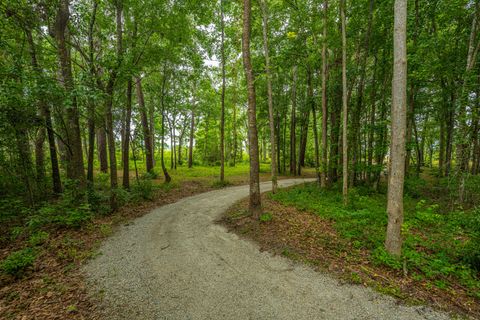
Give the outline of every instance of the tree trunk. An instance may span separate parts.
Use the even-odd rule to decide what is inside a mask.
[[[297,67],[295,64],[292,71],[292,84],[291,95],[292,103],[290,123],[290,174],[296,175],[296,102],[297,98],[296,96],[297,74]]]
[[[328,127],[328,116],[327,93],[327,79],[328,75],[327,58],[327,35],[328,13],[328,0],[324,0],[324,22],[323,29],[322,62],[322,161],[320,171],[321,174],[320,179],[320,184],[323,189],[327,186],[327,173],[328,153],[327,151],[328,147],[327,143]],[[314,129],[315,136],[316,126],[316,122],[315,109],[313,104]],[[318,141],[315,137],[316,148],[318,149]],[[317,150],[316,151],[316,157],[318,157]]]
[[[164,142],[165,134],[165,104],[166,86],[167,80],[166,67],[164,67],[163,74],[164,72],[163,77],[161,93],[161,113],[162,119],[161,128],[161,164],[163,173],[165,178],[165,182],[167,183],[171,182],[171,178],[166,168],[164,160],[164,150],[165,140]]]
[[[110,170],[110,184],[111,188],[110,205],[112,211],[116,211],[117,207],[116,190],[118,186],[118,181],[117,166],[116,153],[113,117],[113,102],[114,88],[123,53],[123,42],[122,38],[123,34],[122,27],[122,15],[123,7],[122,0],[117,0],[116,5],[116,26],[117,48],[117,64],[111,72],[106,88],[106,109],[105,119],[106,126],[108,147]]]
[[[188,168],[192,168],[193,164],[193,145],[194,140],[195,120],[195,111],[194,113],[195,107],[196,106],[192,105],[191,116],[190,132],[189,143],[188,163]]]
[[[260,0],[260,4],[262,12],[262,16],[263,24],[262,23],[263,44],[265,60],[265,69],[267,80],[267,91],[268,105],[269,119],[271,155],[271,171],[272,189],[272,193],[276,193],[278,188],[277,177],[276,149],[275,146],[275,126],[273,106],[272,78],[270,67],[270,58],[268,40],[268,5],[265,0]]]
[[[243,0],[244,7],[243,10],[243,24],[242,45],[243,61],[247,83],[248,105],[248,138],[249,144],[250,178],[250,186],[249,209],[253,216],[258,219],[260,217],[261,209],[261,203],[259,179],[259,165],[258,142],[258,137],[256,119],[256,104],[255,81],[255,77],[252,68],[250,53],[251,18],[251,4],[250,0]]]
[[[151,136],[151,129],[148,118],[147,110],[145,106],[144,96],[140,77],[136,77],[136,93],[139,107],[139,111],[141,116],[141,121],[143,132],[143,136],[145,149],[146,163],[146,168],[147,172],[151,172],[154,170],[154,166],[153,161],[154,155]]]
[[[41,95],[39,98],[39,109],[40,115],[44,123],[49,146],[50,160],[51,164],[52,174],[53,191],[56,195],[62,192],[61,182],[59,168],[58,159],[55,142],[52,119],[50,109],[47,103]],[[30,29],[26,29],[27,40],[29,44],[29,47],[31,59],[31,63],[36,75],[38,81],[42,75],[42,71],[40,67],[38,62],[35,43],[33,39],[32,33]],[[42,150],[43,148],[43,142],[42,144]],[[45,132],[43,134],[45,137]]]
[[[129,167],[129,156],[130,136],[131,126],[132,104],[132,93],[133,89],[132,78],[129,78],[127,84],[126,99],[126,106],[125,123],[123,143],[122,153],[123,159],[123,177],[122,184],[125,189],[129,189],[130,185],[129,174],[130,174]]]
[[[406,141],[407,103],[406,89],[407,85],[407,49],[406,45],[407,23],[407,0],[395,0],[394,17],[394,64],[392,88],[391,132],[392,136],[391,147],[390,166],[388,184],[388,203],[387,201],[388,223],[385,243],[386,251],[395,256],[401,256],[402,243],[401,230],[403,222],[403,198],[405,167]]]
[[[225,30],[224,32],[225,26],[224,15],[223,0],[220,0],[221,22],[221,60],[222,78],[221,101],[221,106],[220,129],[220,182],[223,183],[225,179],[225,117],[225,101],[226,79],[226,75],[225,66],[226,62],[225,53]]]
[[[85,174],[84,169],[83,156],[77,99],[75,93],[71,62],[71,56],[69,44],[69,37],[68,22],[70,17],[69,8],[69,0],[60,0],[58,7],[55,23],[55,37],[57,44],[57,52],[60,65],[62,84],[66,92],[72,96],[66,107],[66,129],[67,159],[67,177],[78,181],[81,189],[85,184]]]
[[[343,186],[342,190],[344,206],[348,203],[348,143],[347,136],[348,126],[347,83],[347,75],[346,66],[347,62],[346,47],[346,23],[345,12],[346,0],[341,0],[340,11],[341,16],[342,34],[342,88],[343,118],[342,141],[343,163]]]
[[[319,143],[317,125],[317,118],[313,88],[311,70],[309,67],[307,70],[307,88],[308,104],[311,109],[312,113],[313,121],[313,127],[315,154],[315,166],[317,182],[318,185],[322,186],[321,182],[322,180],[320,169],[320,156]],[[322,138],[323,141],[323,135]],[[321,173],[324,174],[326,173]]]
[[[367,180],[370,185],[372,180],[374,145],[375,122],[376,116],[376,81],[377,59],[377,55],[375,52],[374,68],[372,82],[371,101],[371,105],[368,134],[367,158]]]

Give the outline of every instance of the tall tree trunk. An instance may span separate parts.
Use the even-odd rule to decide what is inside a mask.
[[[55,139],[52,120],[50,109],[42,94],[39,98],[39,112],[45,126],[47,138],[49,145],[49,150],[52,173],[53,192],[56,194],[62,193],[62,189],[59,168],[57,152],[55,143]],[[31,63],[38,81],[42,75],[42,71],[38,62],[37,53],[35,43],[30,29],[25,29],[30,52],[31,59]],[[43,140],[45,139],[45,130],[43,133]],[[40,165],[37,160],[37,167]],[[42,143],[42,150],[43,148],[43,142]]]
[[[87,180],[91,188],[93,186],[94,178],[94,162],[95,140],[95,103],[92,98],[89,98],[88,103],[88,137],[87,170]],[[98,1],[93,1],[93,6],[88,32],[88,36],[89,51],[88,51],[90,75],[92,79],[90,83],[92,93],[95,87],[95,81],[96,73],[94,61],[94,42],[93,35],[98,5]]]
[[[305,166],[305,160],[306,148],[308,136],[309,121],[310,113],[310,109],[307,102],[306,108],[307,106],[307,110],[304,112],[303,117],[301,130],[300,141],[299,150],[299,154],[297,166],[297,174],[301,176],[301,168]]]
[[[161,93],[161,114],[162,118],[161,141],[161,164],[163,173],[165,178],[165,182],[167,183],[171,182],[171,178],[166,168],[164,160],[164,150],[165,140],[164,142],[165,134],[165,102],[166,88],[167,78],[166,67],[164,67],[163,72],[163,77]]]
[[[105,119],[106,126],[108,147],[110,170],[110,184],[111,188],[110,205],[112,211],[116,211],[117,207],[116,190],[118,186],[118,182],[117,165],[113,117],[113,99],[115,83],[121,63],[123,52],[123,37],[122,24],[123,0],[117,0],[115,4],[116,8],[116,24],[117,52],[116,54],[117,64],[111,72],[106,88],[106,108]]]
[[[296,96],[297,76],[297,65],[294,65],[292,72],[292,84],[291,95],[292,103],[290,123],[290,174],[296,175],[296,102],[297,98]]]
[[[261,209],[261,203],[259,179],[259,164],[258,141],[258,137],[256,119],[256,104],[255,77],[252,68],[250,53],[251,18],[251,4],[250,0],[243,0],[243,24],[242,45],[243,61],[247,83],[248,105],[248,134],[250,170],[250,186],[249,209],[253,216],[258,219],[260,217]]]
[[[360,122],[364,107],[364,100],[365,82],[367,66],[367,59],[370,49],[370,40],[373,21],[374,5],[374,0],[370,0],[369,9],[368,25],[363,45],[364,52],[361,59],[360,65],[360,77],[358,86],[356,106],[352,116],[351,145],[351,153],[352,157],[351,162],[352,173],[350,177],[352,186],[356,184],[358,176],[358,162],[361,162],[361,149],[360,138],[361,134],[360,129]]]
[[[225,26],[224,15],[223,0],[220,0],[221,22],[221,59],[222,79],[221,102],[221,108],[220,131],[220,181],[223,183],[225,179],[225,125],[225,101],[226,79],[226,75],[225,66],[226,62],[225,51],[225,30],[224,32]]]
[[[327,93],[327,79],[328,75],[327,54],[327,35],[328,13],[328,0],[324,0],[324,22],[323,29],[322,62],[322,158],[320,182],[321,187],[324,188],[327,186],[327,176],[328,154],[327,150],[328,148],[327,140],[328,130],[328,116]],[[314,132],[316,136],[316,123],[315,108],[313,108],[314,126]],[[318,150],[318,143],[317,138],[315,138],[316,147]],[[317,150],[316,151],[316,157],[318,157]]]
[[[136,93],[139,107],[139,111],[141,116],[141,121],[144,141],[146,162],[146,168],[147,172],[152,172],[154,169],[154,165],[153,161],[154,155],[151,136],[152,136],[147,111],[145,104],[144,96],[141,83],[141,78],[136,76]]]
[[[236,114],[237,110],[236,105],[236,100],[233,106],[233,164],[234,168],[236,166],[236,162],[238,149],[238,143],[237,130],[237,126],[236,121],[237,123]]]
[[[311,108],[313,120],[313,127],[315,154],[315,168],[316,172],[317,184],[321,185],[321,179],[322,181],[320,170],[320,156],[319,143],[317,125],[317,116],[316,112],[315,101],[313,91],[312,76],[310,67],[307,70],[307,88],[308,106]],[[323,141],[323,135],[322,138]]]
[[[194,100],[191,111],[190,128],[189,142],[188,159],[188,168],[192,168],[193,164],[193,146],[194,140],[195,120],[195,102]]]
[[[343,118],[342,141],[343,163],[343,186],[342,191],[343,197],[343,201],[345,205],[348,203],[348,142],[347,138],[348,122],[347,79],[347,73],[346,66],[347,62],[346,45],[346,23],[345,12],[346,0],[341,0],[340,10],[342,30],[342,86]]]
[[[264,57],[265,55],[265,69],[267,80],[267,91],[268,105],[269,119],[271,155],[271,171],[272,189],[272,193],[276,193],[278,188],[277,177],[276,149],[275,146],[275,126],[273,106],[272,78],[270,67],[270,58],[268,40],[268,5],[265,0],[260,0],[260,2],[262,13],[262,19],[263,23],[262,26]]]
[[[132,78],[130,77],[127,82],[126,99],[125,127],[124,131],[123,146],[122,150],[123,162],[123,177],[122,184],[125,189],[130,189],[130,181],[129,176],[130,172],[129,167],[129,153],[131,124],[132,106],[132,93],[133,89]]]
[[[406,41],[407,29],[407,0],[395,0],[394,17],[394,65],[392,87],[391,135],[392,134],[391,148],[389,178],[388,183],[388,200],[387,205],[388,221],[385,244],[386,250],[391,254],[397,256],[401,255],[402,244],[401,229],[403,222],[403,199],[405,168],[407,107],[407,96],[406,92],[407,84],[407,45]]]
[[[367,180],[369,184],[372,182],[372,177],[374,146],[374,140],[376,112],[376,91],[377,87],[376,82],[377,60],[377,53],[375,52],[374,62],[374,66],[372,82],[371,101],[371,105],[368,134],[367,159]]]
[[[66,92],[71,95],[69,101],[66,105],[66,132],[67,154],[67,177],[78,181],[81,188],[85,185],[85,177],[80,127],[79,118],[79,114],[73,79],[71,61],[71,56],[69,44],[69,37],[68,22],[70,17],[69,8],[69,0],[60,0],[58,7],[55,23],[55,37],[57,44],[57,52],[60,65],[62,84]]]
[[[107,174],[108,170],[107,148],[106,141],[107,139],[105,127],[105,122],[103,118],[102,120],[102,124],[99,128],[98,126],[96,137],[97,135],[97,146],[98,156],[100,164],[100,171]]]

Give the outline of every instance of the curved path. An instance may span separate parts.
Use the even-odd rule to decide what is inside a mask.
[[[399,304],[393,298],[381,295],[364,287],[341,284],[335,279],[327,274],[316,272],[305,266],[295,264],[285,258],[260,252],[256,244],[241,239],[214,223],[232,204],[248,195],[248,185],[214,191],[187,198],[173,204],[160,207],[129,225],[123,227],[103,244],[100,255],[85,267],[91,293],[102,297],[103,319],[173,319],[349,319],[449,319],[446,315],[433,311],[426,307],[409,307]],[[281,187],[304,183],[303,179],[278,181]],[[261,184],[262,192],[270,189],[270,182]]]

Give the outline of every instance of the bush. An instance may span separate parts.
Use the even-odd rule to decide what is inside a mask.
[[[473,209],[471,220],[468,226],[472,230],[472,234],[468,242],[465,244],[463,256],[463,260],[468,264],[475,270],[480,272],[480,211],[480,207],[476,207],[474,211]]]
[[[48,233],[43,231],[38,231],[40,232],[33,233],[30,237],[28,241],[28,242],[31,246],[35,246],[44,244],[48,239],[49,238],[49,234]]]
[[[13,276],[18,277],[24,274],[24,273],[28,267],[32,266],[35,261],[36,257],[36,252],[31,248],[26,248],[21,250],[13,252],[0,264],[0,269],[5,273]]]
[[[143,199],[144,200],[153,200],[154,194],[154,187],[152,181],[144,176],[137,182],[132,186],[131,190],[131,194],[133,199],[138,201]]]
[[[425,188],[427,182],[423,179],[414,175],[411,175],[406,178],[404,183],[405,193],[413,198],[419,198],[421,197],[423,188]]]
[[[52,224],[65,227],[79,228],[85,223],[91,220],[93,215],[91,211],[90,206],[88,203],[79,204],[78,206],[74,207],[65,206],[64,204],[60,203],[58,204],[46,205],[38,210],[37,214],[34,215],[28,220],[27,225],[30,229],[35,230],[43,226]]]

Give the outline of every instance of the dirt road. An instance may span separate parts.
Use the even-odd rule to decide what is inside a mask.
[[[101,254],[84,268],[92,294],[101,296],[103,300],[104,319],[272,319],[449,319],[446,315],[433,311],[426,307],[410,307],[399,304],[396,300],[360,286],[344,285],[327,274],[316,272],[305,266],[295,264],[285,258],[260,252],[255,244],[241,239],[214,223],[232,204],[248,195],[248,185],[214,191],[183,199],[176,203],[158,208],[147,215],[120,229],[101,246]],[[280,187],[303,183],[304,179],[279,180]],[[262,183],[262,191],[268,191],[271,183]]]

